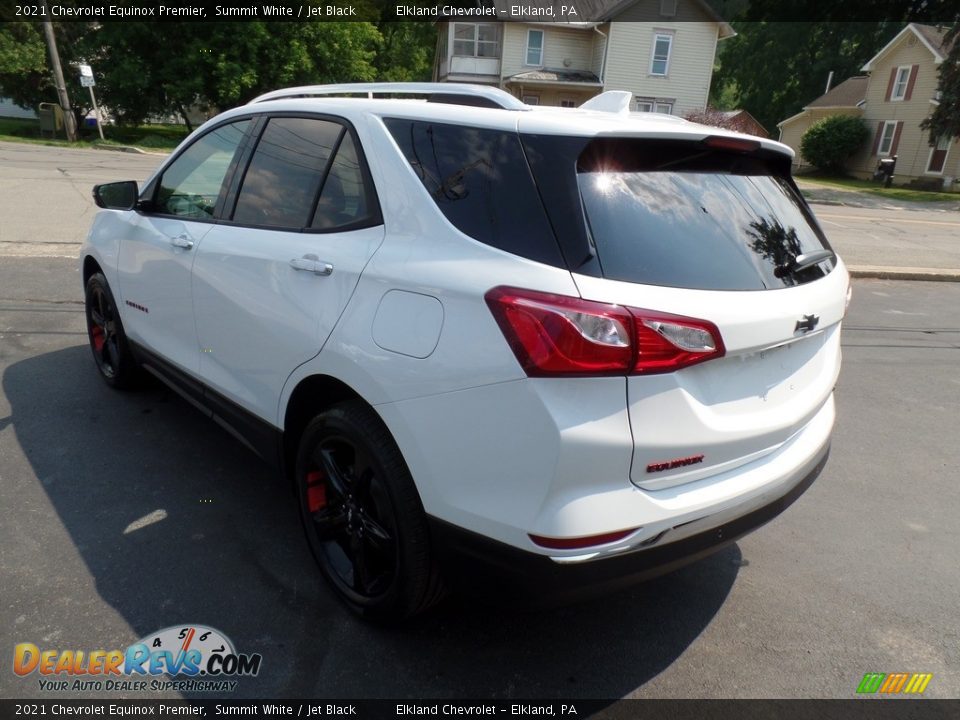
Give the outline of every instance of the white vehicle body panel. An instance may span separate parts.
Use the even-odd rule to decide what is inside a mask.
[[[840,367],[839,340],[849,278],[841,261],[822,279],[782,290],[739,292],[682,289],[615,281],[529,260],[477,241],[460,231],[437,206],[384,124],[384,118],[408,118],[529,134],[692,139],[744,136],[673,119],[583,111],[502,111],[416,101],[350,98],[300,98],[259,102],[224,113],[195,131],[191,139],[227,118],[258,113],[320,113],[349,121],[357,133],[379,201],[384,224],[350,232],[302,233],[153,217],[135,212],[100,211],[81,256],[97,259],[115,290],[128,336],[282,432],[291,398],[303,381],[320,376],[339,380],[375,409],[399,445],[428,515],[511,546],[567,563],[619,553],[661,536],[664,544],[717,525],[783,494],[798,483],[828,448],[835,412],[832,392]],[[498,285],[700,318],[716,324],[726,349],[726,356],[671,373],[647,376],[528,378],[483,297]],[[549,550],[534,543],[529,535],[560,538],[590,536],[633,528],[628,537],[592,550]],[[293,270],[289,261],[311,253],[334,267],[329,277]],[[648,463],[703,454],[703,463],[648,474]],[[794,332],[794,323],[808,313],[820,320],[810,334]],[[789,147],[761,139],[762,147],[790,156]],[[169,244],[180,235],[194,242],[189,251]],[[150,308],[146,314],[125,301]]]
[[[363,269],[384,238],[383,226],[346,232],[306,233],[217,225],[208,235],[197,254],[193,272],[194,311],[200,350],[200,377],[214,389],[265,420],[274,420],[277,400],[291,370],[317,355],[350,299]],[[328,276],[294,269],[289,261],[311,254],[334,268]]]
[[[175,218],[144,215],[126,212],[133,228],[120,245],[116,287],[119,291],[118,302],[122,303],[121,314],[128,335],[169,360],[182,369],[195,375],[199,372],[200,356],[197,341],[191,276],[193,264],[202,240],[215,225],[208,222],[197,222]],[[193,244],[191,248],[179,247],[172,243],[178,238]],[[136,305],[148,311],[137,310]]]

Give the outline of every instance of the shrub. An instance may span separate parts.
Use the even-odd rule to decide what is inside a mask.
[[[867,140],[869,133],[867,127],[859,117],[838,115],[834,115],[815,122],[804,134],[801,140],[801,152],[805,160],[826,173],[841,174],[845,171],[844,165],[847,159],[860,149]]]

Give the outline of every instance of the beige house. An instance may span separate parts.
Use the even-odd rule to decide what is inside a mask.
[[[791,146],[797,152],[796,165],[803,168],[805,162],[799,152],[801,136],[814,121],[832,114],[848,114],[862,117],[870,131],[869,142],[846,164],[851,173],[862,178],[871,178],[880,159],[896,156],[896,180],[899,185],[908,183],[932,187],[957,190],[956,180],[960,175],[960,143],[957,138],[942,138],[934,148],[929,145],[929,133],[919,126],[938,104],[938,68],[948,55],[948,48],[944,47],[945,28],[910,23],[861,69],[869,75],[851,78],[806,106],[802,112],[779,123],[781,141]]]
[[[539,3],[536,8],[554,8],[554,22],[444,20],[438,23],[439,35],[434,72],[435,81],[481,83],[499,86],[529,104],[575,107],[604,90],[626,90],[634,95],[633,110],[667,113],[680,116],[692,110],[702,110],[707,104],[717,43],[735,33],[703,0],[589,0],[574,4],[585,20],[561,17],[561,8],[572,4]],[[502,0],[494,2],[498,18],[510,18],[514,7]]]
[[[780,134],[779,140],[795,150],[794,169],[805,169],[811,167],[802,154],[800,149],[802,136],[813,123],[832,115],[852,115],[861,116],[869,78],[865,76],[857,76],[848,79],[832,88],[826,93],[803,108],[801,112],[779,123]]]

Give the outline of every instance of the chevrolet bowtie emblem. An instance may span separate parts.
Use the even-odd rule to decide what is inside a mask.
[[[809,332],[813,330],[819,322],[820,318],[815,315],[811,314],[809,315],[804,315],[802,319],[796,322],[795,328],[795,332]]]

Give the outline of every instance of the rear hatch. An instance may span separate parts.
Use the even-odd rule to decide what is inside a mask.
[[[628,307],[633,320],[638,361],[627,377],[627,398],[634,443],[631,481],[647,490],[661,489],[723,472],[773,453],[795,437],[828,401],[840,367],[839,327],[845,310],[848,276],[789,176],[789,157],[756,141],[707,136],[693,139],[582,138],[576,162],[576,193],[588,254],[570,264],[583,299]],[[548,163],[536,164],[544,155],[544,137],[531,143],[532,168],[539,182]],[[561,156],[577,145],[567,138]],[[573,244],[565,239],[568,262]]]

